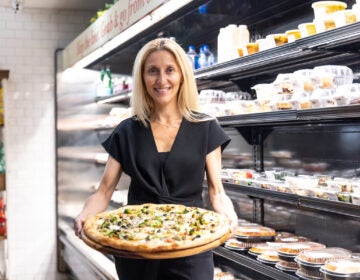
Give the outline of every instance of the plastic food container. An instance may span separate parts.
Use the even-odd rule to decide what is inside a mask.
[[[293,242],[295,243],[282,244],[277,250],[279,256],[285,256],[294,257],[296,256],[303,251],[312,249],[321,248],[325,248],[326,246],[320,243],[312,242]]]
[[[335,19],[333,15],[323,19],[318,19],[314,20],[314,24],[315,22],[317,32],[319,33],[336,28]]]
[[[271,228],[262,226],[260,225],[256,225],[254,226],[238,226],[236,230],[235,231],[235,235],[238,239],[243,241],[246,240],[248,241],[253,240],[258,240],[262,241],[273,240],[273,239],[276,234],[275,230]]]
[[[255,245],[254,245],[250,248],[249,249],[248,253],[251,255],[256,256],[260,255],[268,251],[274,251],[274,247],[267,245],[269,244],[263,243],[259,243]]]
[[[321,265],[325,264],[325,262],[331,260],[350,259],[351,257],[351,251],[341,248],[334,247],[330,247],[328,248],[306,250],[298,254],[298,255],[295,259],[295,261],[309,269],[316,268],[314,267],[320,268]]]
[[[315,197],[327,200],[334,201],[338,201],[338,197],[337,194],[338,192],[330,190],[328,190],[324,188],[319,188],[315,189]]]
[[[315,2],[311,5],[314,11],[314,18],[317,20],[326,18],[330,15],[337,11],[339,11],[343,10],[347,8],[347,4],[345,2],[337,1],[317,1],[319,2]]]
[[[333,180],[328,180],[326,181],[327,189],[332,190],[339,192],[351,192],[352,190],[351,180],[343,180],[335,179]]]
[[[360,83],[351,83],[353,84],[348,84],[340,86],[336,89],[336,92],[334,96],[335,102],[336,102],[338,106],[345,105],[355,104],[354,100],[355,101],[360,99]]]
[[[315,86],[312,80],[313,73],[313,69],[301,69],[299,70],[298,70],[293,73],[295,77],[299,79],[303,90],[306,92],[311,92],[314,90]]]
[[[282,33],[278,34],[270,34],[266,36],[267,43],[269,48],[270,48],[283,45],[287,43],[288,43],[288,38],[286,34],[285,33]]]
[[[350,196],[351,194],[351,199],[352,203],[356,205],[360,205],[360,193],[351,193]]]
[[[313,271],[305,269],[300,267],[296,272],[295,274],[300,278],[298,279],[309,280],[322,280],[322,273],[319,272],[321,271]]]
[[[316,27],[315,23],[301,23],[303,24],[299,24],[298,27],[300,31],[301,35],[302,38],[307,37],[313,35],[317,33],[316,28]]]
[[[335,25],[337,28],[340,27],[353,23],[355,23],[357,20],[357,16],[355,11],[350,9],[344,9],[346,10],[338,11],[334,13]]]
[[[280,270],[287,272],[296,272],[299,267],[297,263],[295,262],[289,262],[281,260],[280,261],[276,263],[275,267]]]
[[[313,69],[314,70],[313,75],[316,77],[320,79],[319,87],[322,88],[327,88],[338,87],[342,85],[349,84],[351,84],[353,80],[353,72],[349,67],[342,65],[326,65],[322,66],[318,66]]]
[[[273,83],[274,88],[277,94],[293,94],[302,91],[300,82],[298,80],[296,76],[292,73],[281,73],[283,74],[278,74],[277,77]],[[289,100],[292,97],[290,96]]]
[[[324,276],[324,279],[329,280],[356,280],[360,279],[360,260],[355,259],[351,259],[349,260],[339,260],[327,261],[320,269]]]
[[[263,263],[268,264],[274,265],[279,261],[280,261],[278,254],[275,250],[271,250],[273,251],[267,251],[261,254],[257,257],[257,260]]]
[[[351,194],[347,192],[340,192],[338,193],[337,194],[338,200],[342,202],[351,203]]]
[[[299,175],[301,176],[285,176],[284,178],[287,183],[292,187],[297,188],[313,188],[317,187],[318,183],[318,178],[310,176],[303,176]]]
[[[289,30],[284,33],[287,35],[288,41],[289,43],[299,39],[301,38],[301,33],[299,29],[292,29],[294,30]]]
[[[234,238],[233,238],[226,240],[224,247],[229,249],[232,250],[240,251],[244,251],[256,245],[256,243],[252,242],[243,242],[238,240]]]
[[[252,43],[247,43],[246,46],[247,54],[249,55],[255,53],[259,51],[259,46],[258,42],[254,42]]]
[[[274,87],[272,83],[261,83],[263,84],[258,84],[254,85],[251,89],[253,89],[256,91],[256,95],[258,100],[271,100],[273,97],[274,99],[275,91]]]

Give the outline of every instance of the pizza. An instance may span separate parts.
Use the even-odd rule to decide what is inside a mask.
[[[115,210],[101,213],[87,219],[84,224],[84,232],[87,237],[99,244],[120,250],[149,253],[162,252],[186,249],[201,246],[217,240],[229,233],[229,222],[227,218],[219,214],[212,211],[196,207],[188,207],[183,205],[173,204],[144,204],[140,205],[128,205]]]

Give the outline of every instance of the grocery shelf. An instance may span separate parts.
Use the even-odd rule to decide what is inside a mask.
[[[279,280],[277,279],[286,280],[294,280],[298,279],[297,277],[281,271],[275,268],[268,265],[263,264],[260,262],[246,255],[237,253],[227,249],[221,246],[219,246],[213,250],[213,253],[224,258],[257,272],[257,273],[267,277],[267,278],[274,279]]]
[[[324,211],[359,218],[360,216],[360,206],[349,203],[337,201],[333,201],[317,198],[302,196],[297,195],[283,192],[274,191],[266,189],[252,187],[239,185],[235,184],[224,183],[224,186],[227,191],[238,192],[254,197],[276,201],[305,208]]]
[[[229,80],[234,82],[263,75],[270,74],[279,73],[283,71],[289,72],[306,67],[314,67],[323,64],[328,64],[331,57],[331,64],[345,64],[350,65],[360,62],[359,50],[360,34],[360,22],[352,24],[326,31],[318,34],[303,38],[287,44],[246,56],[200,69],[195,71],[195,75],[200,89],[202,83],[207,80]]]
[[[62,147],[58,147],[58,159],[61,160],[71,160],[84,162],[88,162],[102,164],[106,164],[106,163],[108,156],[101,147],[87,146],[81,146],[83,147],[75,146],[70,146],[64,147],[66,146]]]
[[[130,98],[132,94],[132,90],[124,90],[118,94],[114,94],[109,96],[101,97],[96,98],[96,103],[100,104],[115,103],[125,102],[129,102]]]
[[[246,114],[231,116],[218,117],[220,124],[225,127],[234,127],[238,128],[245,127],[256,127],[288,125],[297,125],[310,124],[345,122],[360,122],[360,105],[352,105],[350,106],[332,107],[324,108],[301,110],[291,110],[267,112],[260,113]]]

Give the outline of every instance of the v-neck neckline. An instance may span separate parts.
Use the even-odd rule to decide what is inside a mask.
[[[168,153],[168,158],[174,149],[175,146],[178,140],[177,140],[181,132],[183,126],[184,120],[184,116],[181,120],[181,122],[179,128],[177,132],[174,140],[170,150],[168,151],[163,151],[159,152],[158,148],[156,144],[155,138],[153,132],[152,127],[150,122],[148,122],[149,126],[149,128],[152,139],[154,149],[157,155],[159,156],[159,153],[164,153]]]

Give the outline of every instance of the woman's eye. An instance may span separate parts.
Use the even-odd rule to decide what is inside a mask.
[[[170,73],[174,72],[176,70],[172,67],[168,67],[170,68],[167,68],[167,72]]]
[[[155,68],[151,68],[147,71],[152,74],[157,73],[157,69]]]

